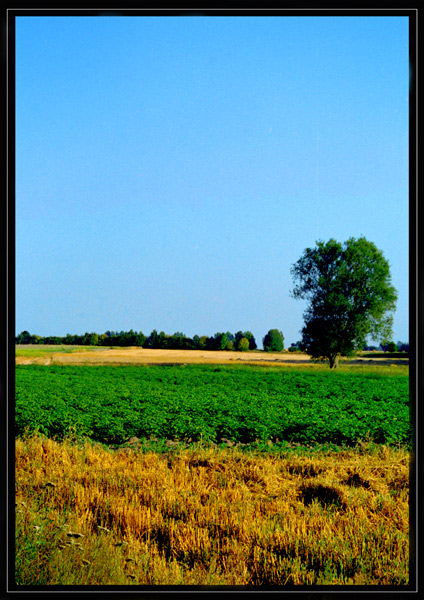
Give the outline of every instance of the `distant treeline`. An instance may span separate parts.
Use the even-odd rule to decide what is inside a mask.
[[[107,331],[102,334],[86,332],[82,335],[74,335],[68,334],[64,337],[54,336],[43,337],[38,335],[33,335],[26,331],[21,332],[15,339],[15,344],[58,345],[114,346],[136,346],[145,348],[162,349],[220,350],[249,351],[257,349],[257,345],[253,334],[249,331],[233,333],[227,332],[217,332],[214,336],[196,335],[191,338],[180,332],[169,335],[162,331],[158,333],[155,328],[148,337],[141,332],[131,331]],[[282,332],[276,329],[270,329],[262,340],[264,351],[278,352],[284,350],[284,337]],[[378,346],[364,345],[363,351],[409,352],[409,343],[391,341]],[[288,352],[303,352],[305,348],[301,341],[289,345]]]
[[[214,336],[196,335],[191,338],[180,332],[169,335],[162,331],[158,333],[156,329],[151,332],[149,336],[132,330],[118,332],[110,331],[100,334],[94,332],[81,335],[74,335],[68,334],[64,337],[54,336],[43,337],[36,335],[32,335],[26,331],[21,332],[15,339],[16,344],[80,345],[95,346],[136,346],[145,348],[164,349],[190,349],[213,350],[255,350],[257,346],[254,336],[250,331],[244,332],[240,331],[234,334],[218,332]]]

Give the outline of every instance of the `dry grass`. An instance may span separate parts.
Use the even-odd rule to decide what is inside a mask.
[[[302,354],[286,353],[242,352],[187,350],[176,350],[154,349],[134,347],[87,349],[83,352],[79,351],[70,352],[56,351],[52,345],[49,352],[42,355],[20,355],[16,357],[16,364],[145,364],[182,363],[216,364],[259,363],[270,364],[302,364],[310,362],[309,356]],[[26,348],[22,347],[24,352]]]
[[[404,585],[408,583],[408,456],[405,450],[382,447],[377,451],[357,450],[306,455],[247,455],[236,449],[196,448],[163,454],[141,453],[129,448],[114,452],[92,443],[74,444],[68,441],[60,443],[34,436],[16,443],[16,582],[21,585],[53,584],[82,585],[116,584],[225,585],[379,584]]]
[[[249,364],[275,366],[300,365],[298,366],[316,365],[307,354],[284,351],[280,353],[271,353],[259,351],[251,352],[208,351],[196,350],[175,350],[153,349],[136,347],[110,348],[85,348],[77,347],[74,351],[72,346],[56,351],[54,346],[45,347],[40,355],[32,353],[38,348],[19,346],[20,353],[16,357],[15,364],[38,364],[47,365],[92,364],[182,364],[188,363],[207,364]],[[408,358],[404,359],[372,358],[358,357],[357,359],[346,361],[350,365],[409,365]]]

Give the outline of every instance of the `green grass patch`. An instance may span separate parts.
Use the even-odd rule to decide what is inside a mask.
[[[55,353],[64,353],[71,354],[69,353],[109,349],[109,347],[105,347],[77,345],[26,345],[15,345],[15,357],[23,357],[34,358],[46,356]]]

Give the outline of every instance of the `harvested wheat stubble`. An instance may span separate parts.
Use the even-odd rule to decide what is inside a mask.
[[[377,450],[357,449],[334,453],[324,452],[311,455],[246,455],[236,449],[198,448],[160,454],[149,452],[112,452],[93,444],[60,443],[34,437],[16,441],[16,501],[22,512],[16,515],[17,580],[22,584],[72,584],[88,585],[133,583],[140,585],[331,585],[336,584],[405,585],[408,581],[409,526],[408,519],[408,454],[405,450],[383,447]],[[66,544],[69,534],[80,537],[81,543]],[[54,483],[54,488],[45,487],[47,481]]]

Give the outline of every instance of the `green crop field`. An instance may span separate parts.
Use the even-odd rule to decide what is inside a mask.
[[[122,444],[133,436],[143,439],[178,440],[189,444],[200,440],[219,443],[224,439],[243,444],[258,442],[313,444],[355,445],[360,439],[367,439],[379,444],[409,444],[411,440],[409,405],[408,368],[345,370],[333,371],[317,369],[203,365],[190,364],[167,366],[60,366],[18,365],[16,369],[16,431],[18,436],[38,429],[44,435],[60,440],[72,431],[104,444]]]

